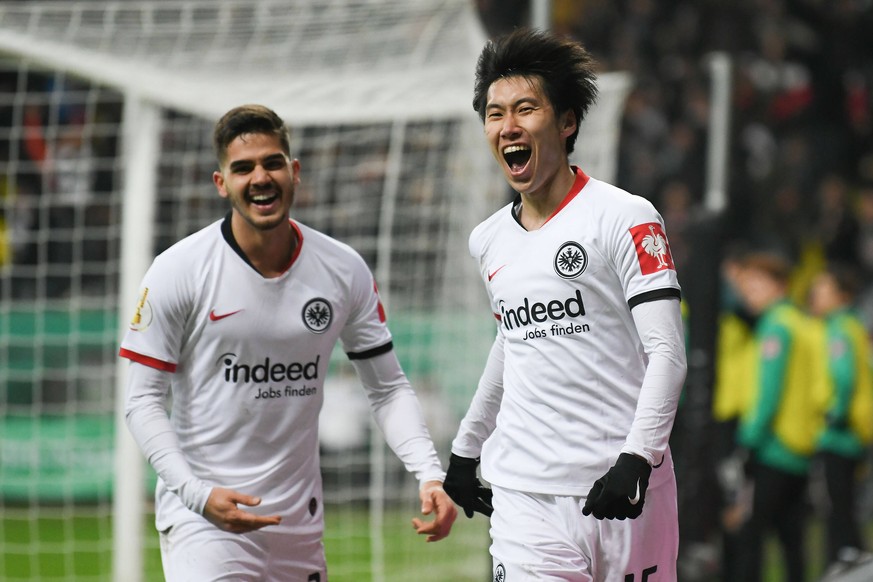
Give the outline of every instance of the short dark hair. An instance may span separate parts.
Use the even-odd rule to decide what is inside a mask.
[[[577,125],[576,131],[566,139],[567,154],[573,151],[580,125],[588,110],[597,98],[595,63],[592,57],[580,43],[545,31],[527,28],[520,28],[485,44],[477,62],[473,101],[473,107],[484,123],[488,88],[498,79],[517,76],[530,79],[537,78],[541,80],[542,88],[552,107],[559,116],[569,109],[575,114]]]
[[[266,134],[278,137],[284,153],[290,157],[290,132],[282,119],[271,109],[262,105],[246,104],[232,109],[223,115],[215,125],[213,135],[213,148],[220,167],[226,159],[227,148],[231,142],[239,136],[245,134]]]

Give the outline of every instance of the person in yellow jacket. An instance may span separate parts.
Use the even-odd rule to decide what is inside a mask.
[[[749,310],[759,316],[755,325],[755,356],[752,366],[755,373],[748,405],[742,412],[737,434],[738,445],[748,453],[747,474],[751,484],[751,510],[739,532],[737,579],[746,582],[755,582],[761,579],[764,535],[774,529],[783,548],[786,580],[804,580],[806,570],[805,549],[806,496],[807,478],[816,435],[811,389],[813,374],[811,319],[787,298],[792,265],[779,256],[755,252],[744,258],[740,292]]]
[[[755,326],[759,315],[750,313],[738,291],[742,285],[744,248],[735,248],[727,252],[721,264],[722,286],[720,299],[721,307],[718,321],[712,405],[712,448],[715,461],[714,469],[719,489],[720,562],[719,566],[721,581],[726,582],[740,582],[736,576],[739,529],[748,517],[750,506],[743,470],[743,461],[737,453],[737,429],[742,412],[748,407],[754,379],[754,364],[756,355]]]
[[[866,456],[867,448],[873,440],[873,377],[871,373],[871,347],[868,332],[852,309],[860,285],[853,270],[846,265],[831,265],[814,280],[810,295],[810,312],[823,319],[824,327],[821,349],[826,355],[827,364],[819,398],[824,419],[824,427],[817,440],[817,454],[821,461],[824,472],[829,509],[826,520],[827,558],[830,570],[837,569],[857,560],[863,553],[865,546],[857,519],[856,490],[858,471]]]

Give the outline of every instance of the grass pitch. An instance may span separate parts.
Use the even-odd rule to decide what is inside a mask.
[[[350,507],[327,507],[325,541],[330,582],[365,582],[381,578],[387,582],[416,580],[420,582],[452,580],[458,582],[479,582],[487,580],[490,569],[487,522],[484,517],[468,520],[462,515],[455,524],[451,536],[437,543],[427,543],[415,534],[410,522],[415,513],[397,510],[386,512],[374,541],[366,508]],[[18,508],[6,506],[0,518],[0,579],[6,582],[43,581],[107,582],[111,580],[112,546],[112,527],[109,509],[96,507],[60,507]],[[157,534],[153,525],[153,516],[148,515],[145,526],[144,582],[163,582]],[[375,554],[384,556],[374,560],[374,546],[384,550]]]
[[[350,506],[328,506],[326,514],[325,545],[331,582],[369,582],[375,580],[390,582],[444,582],[485,582],[489,579],[490,563],[487,519],[477,515],[472,521],[460,514],[449,537],[437,543],[427,543],[416,535],[410,523],[415,511],[391,510],[386,512],[379,527],[372,529],[366,507]],[[50,582],[107,582],[111,580],[112,545],[112,528],[110,508],[89,506],[63,507],[16,507],[4,506],[0,518],[0,580],[7,582],[41,581]],[[145,526],[144,582],[163,582],[157,535],[153,526],[153,516],[148,515]],[[806,582],[816,580],[823,566],[821,524],[813,520],[808,533],[810,571]],[[768,541],[764,581],[776,582],[782,579],[781,558],[774,539]],[[873,524],[867,524],[868,541],[873,539]]]

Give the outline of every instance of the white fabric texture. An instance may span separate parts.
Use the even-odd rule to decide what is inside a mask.
[[[639,454],[655,466],[670,454],[667,445],[685,373],[684,341],[679,306],[680,289],[660,215],[648,201],[585,175],[577,169],[576,184],[557,212],[536,231],[526,231],[514,217],[510,203],[477,227],[470,236],[470,249],[479,266],[498,324],[498,336],[473,400],[453,443],[453,453],[470,458],[481,454],[482,478],[503,487],[528,492],[572,496],[586,495],[595,481],[607,472],[623,450]],[[652,487],[667,477],[653,471]]]

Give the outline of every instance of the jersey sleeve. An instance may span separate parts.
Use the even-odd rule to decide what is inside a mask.
[[[136,362],[158,369],[175,372],[181,348],[182,341],[191,303],[191,291],[184,273],[188,266],[182,261],[175,261],[165,255],[161,255],[153,263],[142,280],[139,297],[135,301],[128,327],[121,344],[120,355]]]
[[[652,465],[660,464],[669,444],[669,440],[687,370],[684,337],[679,301],[673,300],[643,302],[632,310],[634,321],[648,358],[648,362],[639,397],[632,426],[622,451],[635,454],[644,458]]]
[[[125,405],[125,420],[132,436],[148,461],[164,482],[168,490],[178,496],[186,507],[195,513],[202,514],[212,488],[195,476],[179,444],[178,438],[171,425],[167,412],[170,380],[167,372],[151,367],[140,365],[134,360],[127,371],[127,393]]]
[[[626,201],[612,217],[612,256],[625,293],[625,297],[630,307],[652,300],[670,297],[679,298],[681,294],[676,270],[662,217],[650,202],[637,196],[629,196]]]
[[[427,427],[420,403],[394,353],[385,353],[370,358],[353,360],[353,365],[366,393],[375,420],[389,446],[410,473],[414,474],[421,484],[434,480],[443,481],[445,476]]]
[[[486,223],[480,223],[471,233],[468,240],[468,246],[471,257],[476,261],[476,264],[485,289],[492,312],[497,317],[499,309],[495,301],[488,284],[488,267],[485,252]]]
[[[349,317],[340,335],[344,351],[351,360],[364,359],[385,353],[393,349],[392,338],[386,323],[386,314],[380,298],[375,280],[365,262],[357,253],[353,253],[351,279],[349,283],[349,298],[350,304]]]
[[[475,458],[480,456],[483,444],[496,428],[496,418],[499,411],[503,394],[504,338],[498,327],[498,332],[489,354],[486,364],[469,408],[461,422],[451,448],[453,453],[462,457]]]

